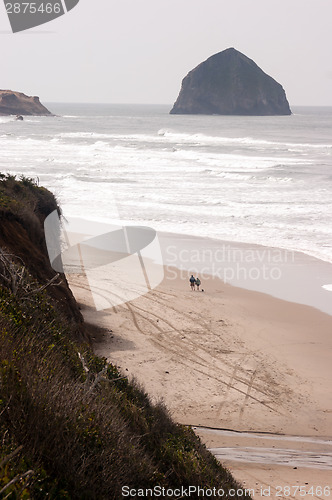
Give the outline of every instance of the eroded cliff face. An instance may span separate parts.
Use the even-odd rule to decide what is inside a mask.
[[[22,93],[14,91],[8,90],[0,90],[0,115],[38,115],[40,116],[51,115],[51,112],[44,106],[39,102],[39,97],[35,96],[28,96]]]
[[[234,48],[229,48],[209,58],[195,68],[184,78],[179,96],[170,113],[175,114],[195,114],[244,115],[290,115],[291,111],[283,87],[271,77],[261,70],[256,63]]]
[[[60,211],[55,198],[47,189],[37,186],[34,180],[22,177],[19,181],[13,176],[0,174],[0,250],[17,260],[19,264],[25,267],[36,282],[42,287],[53,281],[57,274],[52,268],[48,256],[44,231],[44,219],[55,210]],[[54,299],[54,303],[69,325],[76,339],[88,339],[83,322],[83,317],[68,285],[65,274],[59,274],[52,286],[47,286],[49,296]]]

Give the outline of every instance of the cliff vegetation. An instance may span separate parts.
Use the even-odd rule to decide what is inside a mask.
[[[12,499],[97,499],[118,500],[122,497],[122,487],[151,488],[158,486],[169,488],[194,485],[204,488],[224,488],[226,499],[228,489],[240,487],[207,450],[189,427],[174,423],[163,404],[151,404],[148,396],[135,382],[131,382],[113,365],[94,355],[90,346],[88,334],[78,307],[67,284],[66,278],[52,270],[47,258],[43,226],[44,218],[55,209],[61,211],[53,195],[30,179],[1,174],[0,179],[0,481],[0,497]]]

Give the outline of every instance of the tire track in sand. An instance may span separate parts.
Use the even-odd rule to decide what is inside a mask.
[[[240,394],[245,398],[250,399],[260,404],[275,413],[282,414],[280,411],[266,403],[257,397],[253,396],[248,389],[250,382],[244,381],[239,382],[245,386],[244,390],[237,387],[233,384],[231,385],[214,373],[215,367],[213,369],[213,373],[211,373],[206,365],[206,361],[189,349],[167,336],[165,335],[168,333],[163,330],[151,320],[147,318],[140,313],[134,311],[134,306],[127,303],[126,305],[132,316],[135,326],[142,335],[147,335],[147,331],[141,328],[139,324],[138,318],[144,319],[142,320],[149,323],[158,331],[159,339],[150,334],[150,340],[160,348],[169,353],[176,356],[178,362],[187,367],[193,369],[193,363],[199,366],[200,368],[195,367],[196,372],[213,379],[221,384],[229,387],[229,390],[233,390]],[[229,375],[228,373],[218,368],[219,373],[221,371],[223,375]],[[170,346],[170,341],[174,345]]]

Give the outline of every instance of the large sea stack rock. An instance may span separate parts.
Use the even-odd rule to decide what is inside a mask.
[[[283,87],[271,77],[262,71],[255,62],[232,47],[212,56],[192,70],[183,80],[180,93],[170,113],[174,114],[239,115],[290,115],[291,111]]]
[[[50,111],[39,102],[39,97],[35,96],[31,97],[19,92],[8,90],[0,90],[0,115],[37,115],[42,116],[51,115]]]

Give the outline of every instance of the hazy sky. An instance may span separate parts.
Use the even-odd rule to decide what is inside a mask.
[[[0,88],[22,91],[30,95],[39,95],[43,102],[163,103],[172,104],[178,95],[182,78],[195,66],[212,55],[229,47],[234,47],[252,59],[266,72],[282,84],[291,105],[332,105],[332,0],[117,0],[80,0],[79,4],[69,13],[45,25],[22,33],[12,34],[3,1],[0,6],[1,73]]]

